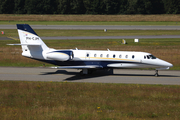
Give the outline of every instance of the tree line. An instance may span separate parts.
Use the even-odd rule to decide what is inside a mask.
[[[180,0],[0,0],[0,14],[180,14]]]

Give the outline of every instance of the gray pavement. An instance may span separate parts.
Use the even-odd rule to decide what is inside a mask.
[[[153,76],[154,72],[155,71],[149,70],[141,70],[121,69],[115,69],[113,75],[104,75],[106,74],[96,72],[91,75],[82,76],[78,75],[80,70],[70,69],[66,70],[62,69],[39,68],[31,68],[11,67],[0,67],[0,80],[4,80],[21,81],[51,81],[62,82],[66,81],[71,82],[83,82],[102,83],[117,83],[136,84],[153,84],[172,85],[180,85],[180,71],[169,71],[171,70],[163,71],[159,71],[160,76],[158,77]]]
[[[139,25],[32,25],[30,26],[34,29],[51,29],[68,30],[105,30],[103,29],[112,30],[180,30],[180,26],[170,26],[158,25],[160,26],[154,25],[141,25],[143,26]],[[17,25],[0,25],[0,29],[17,29],[16,26]]]
[[[0,40],[13,40],[11,38],[5,37],[0,37]]]
[[[42,40],[74,40],[85,39],[83,40],[90,39],[136,39],[134,38],[141,39],[151,39],[166,38],[180,38],[180,35],[159,35],[155,36],[151,35],[146,35],[148,36],[72,36],[74,37],[65,36],[49,37],[41,37]],[[0,37],[0,40],[14,40],[11,38],[5,37]],[[12,38],[18,39],[19,39],[18,37],[14,37]]]

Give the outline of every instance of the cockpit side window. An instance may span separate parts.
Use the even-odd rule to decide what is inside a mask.
[[[149,55],[151,59],[156,59],[156,57],[152,55]]]
[[[156,59],[156,57],[152,55],[148,55],[144,56],[144,58],[145,60],[147,56],[147,59]]]
[[[150,59],[150,57],[151,56],[147,55],[147,58]]]

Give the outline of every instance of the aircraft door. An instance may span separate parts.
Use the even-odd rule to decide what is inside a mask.
[[[74,53],[72,51],[70,54],[70,59],[71,61],[74,57]]]
[[[141,62],[142,64],[143,60],[142,56],[138,56],[140,64]]]

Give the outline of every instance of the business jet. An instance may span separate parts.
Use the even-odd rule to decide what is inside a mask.
[[[155,76],[158,76],[158,70],[168,69],[173,66],[172,64],[163,60],[157,58],[151,54],[149,53],[144,52],[122,51],[110,51],[108,48],[106,51],[96,50],[80,50],[76,48],[76,49],[59,50],[53,49],[48,47],[35,32],[28,24],[17,24],[17,27],[20,40],[21,44],[7,44],[10,45],[20,45],[22,48],[22,56],[41,61],[53,64],[54,65],[58,66],[57,69],[82,69],[81,74],[89,74],[89,73],[98,69],[105,69],[124,68],[155,68]]]

